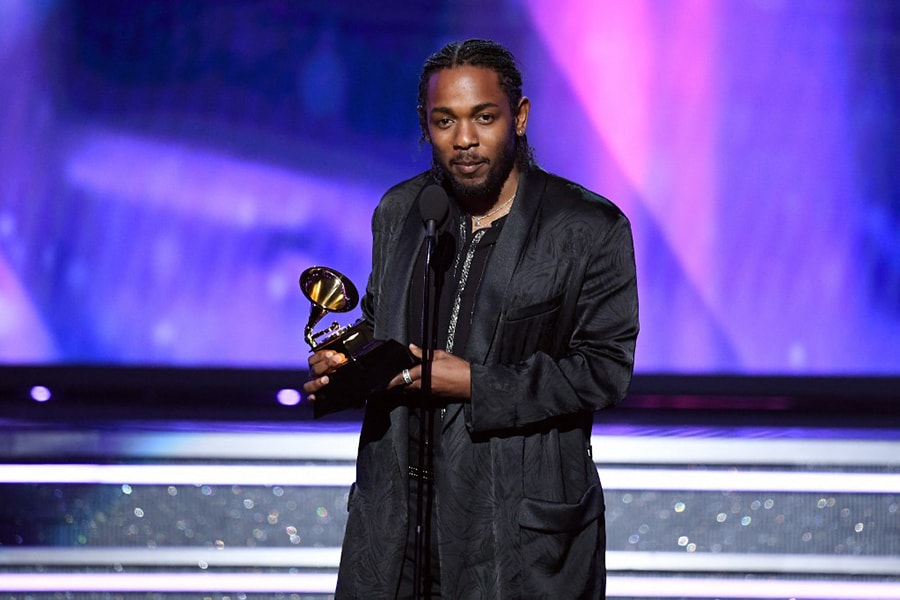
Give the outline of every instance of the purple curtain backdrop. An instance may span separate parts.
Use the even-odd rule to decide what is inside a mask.
[[[486,36],[507,44],[523,63],[526,93],[534,102],[529,133],[541,166],[605,194],[624,208],[633,221],[639,270],[642,322],[636,369],[643,373],[900,374],[900,194],[898,148],[900,3],[882,0],[591,1],[508,0],[504,2],[374,2],[363,11],[350,1],[111,2],[6,0],[0,6],[0,259],[0,362],[7,364],[141,364],[187,366],[305,367],[307,349],[301,337],[309,309],[296,280],[305,267],[318,263],[340,269],[363,289],[370,264],[370,212],[388,186],[427,167],[431,150],[420,144],[414,104],[418,71],[423,58],[449,40]]]

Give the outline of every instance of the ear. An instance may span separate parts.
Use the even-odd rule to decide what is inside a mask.
[[[517,136],[521,137],[525,135],[530,108],[530,101],[526,96],[520,99],[517,109],[515,120],[516,127],[515,128]]]
[[[417,113],[419,121],[422,138],[426,143],[431,143],[431,139],[430,136],[424,106],[418,104],[417,109]]]

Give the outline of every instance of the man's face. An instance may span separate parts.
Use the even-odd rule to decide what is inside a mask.
[[[500,85],[498,76],[492,69],[469,66],[462,66],[439,71],[430,77],[428,86],[424,117],[435,160],[457,198],[464,202],[490,207],[497,198],[511,173],[515,173],[515,134],[518,122],[527,118],[527,105],[523,111],[520,104],[519,115],[513,115],[506,95]]]

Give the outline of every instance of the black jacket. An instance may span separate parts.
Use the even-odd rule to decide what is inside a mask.
[[[436,459],[436,526],[440,552],[442,595],[449,598],[602,598],[605,588],[603,495],[590,447],[593,413],[623,399],[630,382],[639,320],[633,246],[629,221],[613,203],[573,183],[537,169],[521,175],[518,194],[491,256],[476,299],[476,311],[466,349],[456,352],[471,363],[472,394],[469,403],[449,405],[442,424],[441,453]],[[394,598],[407,537],[408,410],[401,405],[390,409],[373,402],[366,409],[339,575],[337,598]],[[416,197],[429,178],[426,173],[389,189],[373,216],[373,265],[362,307],[378,338],[407,342],[407,302],[411,277],[424,235]]]

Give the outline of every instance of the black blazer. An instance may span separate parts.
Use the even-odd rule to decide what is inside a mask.
[[[580,186],[538,169],[520,176],[519,191],[491,257],[476,300],[476,312],[463,357],[471,363],[472,391],[470,402],[449,405],[442,424],[440,455],[436,457],[437,523],[443,596],[455,598],[549,597],[603,597],[605,584],[603,497],[589,442],[593,412],[622,400],[630,382],[638,323],[637,291],[630,223],[614,204]],[[408,409],[371,402],[367,408],[360,440],[356,484],[352,488],[337,593],[340,598],[393,598],[399,579],[407,532]],[[373,215],[373,264],[362,309],[378,338],[406,342],[409,286],[424,234],[416,198],[430,178],[425,173],[389,189]]]

